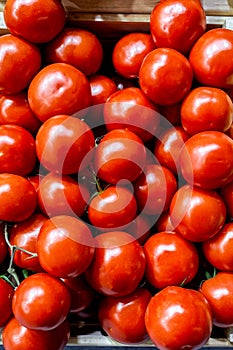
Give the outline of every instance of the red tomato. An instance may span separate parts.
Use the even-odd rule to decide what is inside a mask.
[[[230,98],[223,90],[216,88],[206,86],[208,87],[199,87],[192,90],[186,97],[182,103],[181,110],[181,123],[184,129],[189,135],[193,135],[197,133],[202,131],[213,130],[217,131],[224,132],[228,130],[232,123],[233,117],[233,104]]]
[[[32,253],[37,253],[37,240],[39,233],[40,229],[47,219],[47,217],[40,213],[35,213],[27,219],[10,227],[9,231],[10,235],[9,239],[11,244],[14,246],[22,248]],[[38,257],[33,257],[26,253],[20,250],[16,250],[14,253],[14,264],[23,269],[26,269],[37,272],[43,271],[43,270],[38,260]]]
[[[24,38],[29,41],[36,43],[41,43],[46,42],[54,38],[63,28],[65,24],[66,16],[65,8],[60,0],[48,0],[41,6],[42,4],[40,0],[7,0],[4,9],[4,19],[7,27],[11,33]]]
[[[30,83],[28,91],[28,98],[29,104],[32,110],[41,121],[43,122],[53,116],[60,114],[66,114],[71,115],[90,106],[91,100],[91,91],[89,82],[86,76],[81,71],[67,63],[53,63],[42,68],[35,76]]]
[[[233,177],[233,141],[230,137],[223,133],[218,131],[203,131],[192,136],[186,141],[184,146],[181,151],[179,159],[181,172],[184,178],[189,184],[197,186],[204,189],[215,189],[223,186],[231,181]]]
[[[117,184],[119,181],[124,180],[132,182],[136,180],[142,172],[146,162],[146,149],[140,138],[134,133],[126,129],[115,129],[105,134],[96,148],[94,153],[93,162],[93,167],[97,176],[106,182],[113,184]]]
[[[112,185],[108,187],[104,190],[93,197],[89,204],[88,209],[88,217],[91,224],[96,228],[100,230],[114,230],[119,229],[130,223],[135,219],[137,211],[137,203],[132,190],[125,187],[117,185],[117,186]]]
[[[170,210],[170,218],[175,230],[182,235],[185,239],[196,242],[201,242],[211,238],[222,228],[225,223],[226,215],[226,207],[224,201],[216,191],[212,190],[204,190],[196,187],[193,188],[187,184],[178,189],[171,201]]]
[[[7,282],[1,278],[0,279],[0,327],[4,327],[9,320],[12,316],[12,299],[14,294],[14,290],[12,286]]]
[[[201,348],[209,340],[212,330],[213,325],[211,308],[203,294],[195,290],[182,288],[177,286],[169,286],[160,291],[151,298],[146,311],[145,320],[146,328],[153,343],[161,350],[170,349],[170,350],[190,348]]]
[[[27,98],[27,92],[23,91],[16,94],[7,95],[2,94],[0,98],[0,124],[13,124],[18,125],[24,128],[30,132],[30,133],[35,134],[38,130],[41,124],[39,120],[32,111],[29,105]]]
[[[134,87],[129,87],[118,91],[114,93],[109,97],[104,105],[104,110],[103,110],[106,127],[109,131],[115,129],[122,128],[126,128],[135,133],[145,142],[155,136],[160,122],[160,115],[157,108],[144,94],[140,88]]]
[[[172,232],[175,231],[174,227],[171,222],[170,218],[170,214],[169,209],[168,210],[163,212],[158,219],[155,224],[156,230],[158,232],[168,231]]]
[[[69,115],[58,115],[48,119],[47,121],[42,124],[36,136],[36,147],[37,155],[41,165],[51,172],[57,173],[61,173],[66,175],[74,173],[84,169],[89,163],[92,156],[92,152],[90,152],[93,148],[95,143],[94,136],[92,131],[87,124],[78,118],[67,116]]]
[[[41,55],[39,49],[34,45],[23,39],[18,37],[11,34],[7,34],[0,36],[0,63],[1,67],[0,76],[0,92],[8,94],[14,94],[19,92],[28,87],[28,86],[33,78],[37,73],[41,66]]]
[[[64,28],[62,32],[46,45],[44,54],[47,62],[54,63],[60,62],[67,63],[75,67],[81,71],[87,76],[97,73],[102,63],[103,57],[103,51],[101,42],[95,34],[87,30],[79,28]]]
[[[233,238],[233,222],[229,223],[226,223],[220,231],[213,237],[202,244],[202,249],[207,260],[215,267],[219,270],[228,271],[233,271],[233,258],[232,254]]]
[[[94,258],[88,268],[84,273],[88,283],[97,291],[103,294],[116,297],[125,296],[133,292],[139,285],[144,275],[146,264],[143,249],[139,243],[128,233],[121,231],[114,231],[100,234],[95,237],[95,253]]]
[[[200,290],[206,298],[210,305],[213,312],[213,322],[217,327],[221,327],[225,328],[228,327],[232,327],[233,323],[233,297],[232,299],[233,291],[233,272],[226,272],[222,271],[224,272],[219,272],[213,277],[209,279],[204,281],[201,285]]]
[[[35,141],[32,135],[25,129],[20,126],[16,125],[0,125],[0,173],[8,173],[15,174],[23,176],[28,175],[34,168],[36,164],[36,154]]]
[[[144,171],[134,183],[135,194],[139,208],[146,214],[159,216],[162,212],[168,209],[173,196],[177,189],[177,181],[175,177],[171,171],[165,167],[158,164],[149,164],[145,167]]]
[[[30,329],[47,331],[55,328],[62,324],[66,318],[68,314],[70,306],[70,295],[68,289],[60,279],[43,272],[31,275],[22,281],[15,291],[12,302],[12,307],[13,313],[17,321],[23,326]]]
[[[194,72],[194,76],[196,80],[205,85],[207,85],[222,88],[231,88],[233,84],[232,83],[232,78],[233,64],[232,60],[233,50],[233,31],[229,29],[223,28],[216,28],[205,32],[197,41],[192,48],[190,53],[189,60]]]
[[[191,281],[195,276],[198,270],[199,264],[199,258],[197,250],[194,244],[188,241],[178,234],[174,232],[161,232],[152,235],[146,242],[144,245],[144,251],[146,259],[146,278],[155,288],[162,289],[168,286],[175,285],[185,285]]]
[[[152,296],[150,292],[146,288],[142,287],[137,289],[129,295],[121,297],[105,296],[101,301],[99,308],[98,314],[101,326],[108,335],[114,340],[121,343],[126,344],[137,344],[147,340],[148,336],[147,331],[145,327],[145,323],[144,319],[147,306]]]
[[[63,278],[75,277],[82,274],[90,264],[93,258],[95,247],[95,243],[90,230],[86,223],[77,218],[65,215],[61,215],[59,216],[55,216],[47,220],[42,226],[38,235],[37,244],[38,258],[41,265],[47,272],[55,276]]]
[[[95,74],[89,77],[89,81],[91,88],[91,105],[95,105],[102,104],[106,102],[107,98],[115,92],[117,91],[117,87],[116,84],[113,79],[112,79],[107,76],[98,74]]]
[[[8,246],[5,239],[5,225],[4,223],[0,223],[0,264],[2,264],[2,263],[5,259],[8,253]]]
[[[139,73],[140,67],[145,56],[156,47],[150,34],[146,33],[136,32],[132,32],[134,33],[129,33],[120,38],[115,45],[113,49],[112,58],[112,62],[117,73],[124,77],[128,79],[137,78]]]
[[[1,204],[0,211],[0,220],[8,221],[13,222],[18,222],[26,219],[30,217],[33,213],[36,208],[37,200],[36,192],[32,184],[25,178],[21,176],[13,174],[3,173],[0,176],[0,200]]]
[[[70,334],[70,326],[68,321],[66,320],[60,325],[54,329],[46,331],[38,330],[34,330],[27,328],[22,325],[13,317],[7,324],[3,330],[2,337],[4,349],[9,350],[26,350],[30,349],[37,350],[63,350],[67,344]]]
[[[222,189],[221,193],[224,200],[226,204],[227,208],[227,212],[230,218],[232,219],[233,217],[233,181],[230,182],[230,183],[222,187]]]
[[[199,1],[193,0],[167,0],[165,1],[161,1],[157,4],[155,6],[150,15],[150,32],[157,47],[167,47],[175,49],[183,54],[187,54],[197,40],[206,30],[206,17],[205,12]]]
[[[179,52],[170,48],[158,48],[148,53],[141,66],[139,73],[139,83],[142,90],[148,98],[152,100],[155,104],[162,105],[171,105],[180,102],[187,94],[191,88],[193,77],[193,72],[188,59]]]
[[[39,186],[39,185],[44,176],[45,175],[39,174],[34,174],[36,175],[28,176],[27,178],[34,187],[37,193]]]
[[[147,216],[141,213],[129,224],[129,226],[125,228],[125,231],[129,233],[136,239],[137,239],[140,244],[143,245],[146,241],[150,235],[152,226],[154,225],[154,222],[153,217],[147,215]]]

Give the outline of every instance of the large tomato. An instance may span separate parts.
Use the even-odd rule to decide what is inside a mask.
[[[6,281],[1,278],[0,279],[0,327],[4,327],[8,321],[9,321],[12,316],[12,300],[14,293],[14,288]]]

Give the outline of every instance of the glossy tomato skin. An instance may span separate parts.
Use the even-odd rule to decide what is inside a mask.
[[[1,278],[0,279],[0,327],[4,327],[9,320],[12,316],[13,315],[12,310],[12,300],[14,293],[14,288],[7,282]]]
[[[147,306],[152,296],[151,292],[144,287],[142,287],[137,289],[129,295],[121,297],[106,296],[102,299],[99,308],[98,315],[101,326],[108,335],[114,340],[124,344],[138,344],[148,339],[148,335],[145,327],[145,323],[144,319]]]
[[[112,79],[105,75],[99,74],[94,74],[89,77],[89,81],[91,88],[91,105],[94,106],[92,105],[102,104],[106,102],[107,98],[115,92],[117,91],[117,86],[113,79]]]
[[[39,350],[63,350],[67,343],[70,335],[70,326],[68,321],[66,320],[60,325],[54,329],[47,331],[38,330],[34,330],[27,328],[23,326],[13,317],[7,324],[3,330],[2,336],[4,348],[7,350],[26,350],[30,349]]]
[[[194,72],[194,76],[196,80],[205,85],[222,88],[232,88],[232,72],[233,68],[231,59],[233,51],[233,35],[232,30],[224,28],[216,28],[205,32],[197,41],[192,48],[189,56],[189,60]]]
[[[224,132],[228,130],[232,123],[233,113],[233,104],[230,98],[225,91],[221,89],[207,86],[208,87],[198,87],[190,91],[182,103],[181,108],[181,123],[184,129],[189,135],[193,135],[199,132],[210,130]]]
[[[205,33],[206,25],[206,16],[203,8],[199,2],[195,0],[188,1],[186,0],[167,0],[161,2],[155,6],[150,15],[150,31],[153,39],[157,47],[167,47],[172,48],[186,55],[200,36]]]
[[[18,222],[26,219],[32,215],[36,208],[37,203],[37,199],[36,192],[32,184],[25,178],[21,176],[13,174],[3,173],[0,176],[0,199],[1,203],[0,216],[0,220],[12,222]]]
[[[176,286],[169,286],[160,291],[151,298],[146,311],[145,320],[146,328],[153,343],[161,350],[169,349],[194,348],[201,348],[208,340],[211,334],[213,325],[211,308],[206,299],[199,291],[184,288]]]
[[[138,32],[132,32],[134,33],[129,33],[120,38],[115,45],[113,51],[112,55],[112,59],[113,65],[118,74],[122,76],[127,79],[137,78],[139,74],[140,67],[145,56],[151,51],[156,48],[152,38],[151,34]]]
[[[197,187],[192,187],[188,185],[184,185],[178,189],[172,199],[170,207],[170,220],[176,231],[186,239],[195,242],[201,242],[211,238],[218,233],[225,223],[226,217],[226,206],[221,196],[215,190],[203,190]]]
[[[232,219],[233,217],[233,181],[230,182],[230,183],[222,187],[221,192],[221,194],[226,204],[227,208],[227,212],[230,219]]]
[[[96,248],[94,258],[84,274],[87,281],[95,290],[102,294],[117,297],[128,295],[134,291],[139,285],[144,275],[146,264],[143,249],[139,243],[129,234],[123,231],[114,231],[112,232],[105,232],[95,237]]]
[[[156,223],[155,227],[157,232],[168,231],[173,232],[175,231],[174,227],[171,222],[169,208],[168,210],[163,212],[160,216],[156,222]]]
[[[144,251],[146,259],[146,278],[155,288],[162,289],[171,285],[177,285],[175,286],[185,285],[191,281],[197,273],[199,265],[199,258],[197,250],[194,244],[188,241],[178,234],[174,232],[165,232],[154,233],[146,242],[144,245]]]
[[[60,114],[65,114],[72,115],[77,112],[90,106],[91,100],[91,94],[90,85],[86,76],[81,71],[69,64],[65,63],[54,63],[46,66],[39,71],[34,77],[30,83],[28,90],[28,99],[30,107],[42,123],[43,122],[53,116]]]
[[[28,42],[23,39],[18,37],[11,34],[5,34],[0,37],[0,62],[1,66],[0,79],[0,91],[3,93],[12,94],[17,93],[27,88],[33,78],[37,73],[41,66],[41,55],[39,49],[33,44]]]
[[[70,295],[68,290],[64,283],[59,279],[47,273],[42,272],[31,275],[22,281],[15,291],[12,301],[12,308],[14,316],[19,323],[25,327],[31,329],[48,331],[57,327],[64,322],[68,314],[70,306]]]
[[[200,290],[206,298],[210,305],[213,312],[213,322],[216,326],[225,328],[227,327],[231,327],[233,323],[233,304],[232,300],[233,288],[233,276],[232,272],[220,271],[213,277],[203,282],[200,288]]]
[[[131,223],[128,227],[125,228],[125,231],[129,233],[136,239],[137,239],[140,244],[143,245],[149,237],[151,233],[151,228],[153,227],[154,223],[154,218],[148,215],[147,215],[140,213]]]
[[[69,28],[65,27],[59,35],[47,44],[45,50],[45,58],[47,62],[54,63],[60,62],[67,63],[75,67],[81,71],[87,76],[97,73],[101,66],[103,58],[103,51],[101,42],[95,34],[87,30],[79,28]]]
[[[181,150],[179,160],[180,170],[184,178],[189,184],[197,186],[204,189],[216,189],[223,186],[231,181],[233,176],[233,140],[224,133],[217,131],[203,131],[192,136],[186,141],[184,146]]]
[[[190,64],[187,58],[179,52],[170,48],[158,48],[148,53],[140,67],[139,76],[139,83],[142,90],[148,98],[152,100],[155,104],[162,105],[171,105],[180,102],[187,94],[190,91],[193,79],[193,72]]]
[[[54,38],[63,28],[65,24],[66,16],[65,10],[61,1],[57,0],[49,0],[42,6],[40,0],[32,0],[28,1],[24,0],[7,0],[6,4],[4,8],[4,18],[7,27],[12,34],[23,37],[25,39],[34,43],[43,43],[48,41]]]

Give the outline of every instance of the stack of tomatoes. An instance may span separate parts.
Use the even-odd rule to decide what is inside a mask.
[[[215,329],[225,330],[233,325],[233,131],[232,127],[233,115],[233,31],[225,28],[207,29],[205,12],[199,0],[161,0],[151,12],[149,33],[135,32],[122,36],[110,47],[87,29],[67,26],[65,8],[60,0],[7,0],[4,10],[4,17],[9,33],[0,37],[0,285],[0,324],[4,349],[9,350],[59,350],[65,347],[70,336],[70,321],[89,315],[97,319],[102,330],[116,342],[131,345],[150,341],[160,349],[200,348],[207,343]]]

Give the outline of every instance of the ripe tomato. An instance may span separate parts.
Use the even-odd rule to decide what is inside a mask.
[[[112,62],[114,67],[118,74],[122,76],[127,79],[137,78],[139,74],[140,67],[145,56],[151,51],[156,48],[150,33],[134,32],[133,33],[129,33],[120,38],[115,45],[113,49],[112,58]]]
[[[17,93],[28,87],[28,86],[33,78],[37,73],[41,66],[41,55],[39,49],[33,44],[23,39],[18,37],[11,34],[7,34],[0,36],[0,63],[1,67],[0,76],[0,89],[1,93],[12,94]]]
[[[47,331],[56,328],[64,322],[68,314],[70,306],[70,295],[68,289],[63,282],[59,279],[46,273],[41,272],[31,275],[22,281],[15,291],[12,301],[12,307],[13,313],[17,321],[23,326],[30,329]]]
[[[169,209],[168,210],[163,212],[158,219],[155,224],[156,231],[158,232],[169,231],[171,232],[175,231],[174,227],[171,222],[170,218],[170,214]]]
[[[155,104],[162,105],[171,105],[180,102],[187,94],[190,91],[193,79],[193,72],[188,59],[179,52],[170,48],[158,48],[148,53],[140,67],[139,76],[139,83],[142,90],[148,98],[152,100]]]
[[[183,54],[187,54],[197,40],[206,30],[206,17],[205,12],[199,1],[193,0],[168,0],[162,1],[156,4],[150,15],[150,31],[153,39],[157,47],[167,47],[175,49]]]
[[[233,84],[232,83],[232,78],[233,64],[232,60],[233,50],[233,34],[232,30],[224,28],[215,28],[205,32],[196,42],[193,46],[190,53],[189,60],[194,72],[194,76],[197,81],[205,85],[210,86],[222,88],[231,88]]]
[[[6,242],[4,233],[5,229],[5,225],[4,223],[0,223],[0,264],[4,261],[8,253],[8,246]]]
[[[89,163],[92,156],[92,152],[90,152],[93,148],[95,143],[94,136],[92,131],[87,124],[80,119],[66,115],[58,115],[48,119],[47,121],[42,124],[36,136],[36,147],[37,155],[41,165],[51,172],[58,173],[66,175],[76,173],[84,169]]]
[[[96,248],[94,257],[89,267],[84,273],[85,277],[90,285],[94,289],[102,294],[117,297],[128,295],[134,291],[139,285],[144,275],[146,264],[143,249],[139,243],[128,233],[121,231],[114,231],[100,234],[95,237],[95,246]]]
[[[142,245],[146,242],[151,233],[151,229],[154,224],[154,218],[151,216],[140,213],[125,229],[125,231],[129,233]]]
[[[63,278],[75,277],[82,274],[85,271],[92,261],[95,249],[95,243],[90,230],[86,223],[77,218],[65,215],[58,215],[60,216],[55,216],[47,220],[42,226],[38,235],[37,244],[38,258],[41,265],[47,272],[55,276]]]
[[[86,76],[81,71],[67,63],[54,63],[48,65],[43,68],[35,75],[30,84],[28,90],[28,99],[31,109],[42,122],[53,116],[60,114],[66,114],[71,115],[90,106],[91,100],[91,94],[90,85]]]
[[[222,198],[215,190],[205,190],[195,187],[193,188],[187,184],[178,189],[171,201],[170,210],[170,220],[176,231],[182,235],[185,239],[196,242],[201,242],[211,238],[222,228],[225,223],[226,215],[226,206]]]
[[[216,88],[206,86],[208,87],[198,87],[190,91],[182,103],[181,108],[181,123],[184,129],[189,135],[193,135],[197,133],[202,131],[213,130],[217,131],[224,132],[228,130],[232,123],[233,117],[233,104],[229,96],[223,90]]]
[[[47,0],[42,7],[40,0],[7,0],[4,9],[4,19],[7,27],[11,33],[24,38],[29,41],[36,43],[41,43],[46,42],[54,38],[64,27],[66,18],[66,13],[61,1],[57,0]]]
[[[155,288],[162,289],[168,286],[175,285],[180,286],[189,283],[195,276],[198,270],[199,264],[199,258],[197,250],[194,244],[188,241],[178,234],[174,232],[165,232],[167,231],[154,234],[148,239],[144,245],[144,251],[146,259],[146,278]]]
[[[137,344],[147,340],[148,336],[144,319],[147,306],[152,296],[151,292],[144,287],[142,287],[137,289],[129,295],[121,297],[106,296],[101,301],[99,306],[98,315],[101,326],[108,335],[115,341],[125,344]]]
[[[177,286],[169,286],[160,291],[151,298],[146,311],[145,320],[146,328],[153,343],[161,350],[170,349],[172,350],[186,348],[200,348],[207,342],[211,335],[213,323],[212,320],[212,312],[209,304],[203,294],[195,290],[182,288]]]
[[[203,131],[192,136],[186,141],[180,153],[179,162],[180,160],[180,170],[184,178],[189,184],[197,186],[204,189],[216,189],[223,186],[231,181],[233,177],[233,141],[230,137],[223,133],[218,131]]]
[[[37,197],[36,192],[32,184],[25,178],[21,176],[13,174],[3,173],[0,176],[0,200],[1,204],[0,211],[0,220],[8,221],[13,222],[18,222],[26,219],[31,216],[36,208],[37,201]]]
[[[233,181],[230,182],[230,183],[222,187],[221,193],[224,200],[226,204],[227,208],[227,212],[230,219],[232,219],[233,217]]]
[[[228,272],[222,271],[217,273],[214,277],[204,281],[201,285],[200,290],[206,298],[210,305],[213,312],[213,322],[216,326],[225,328],[233,326],[233,297],[232,299],[233,291],[233,272]]]
[[[87,76],[94,74],[99,70],[102,63],[103,57],[103,51],[101,42],[95,34],[87,30],[79,28],[64,28],[60,34],[46,45],[44,54],[46,62],[55,63],[60,62],[67,63],[75,67],[81,71]]]
[[[4,327],[9,320],[12,316],[12,300],[14,293],[14,288],[7,282],[1,278],[0,279],[0,327]]]
[[[113,79],[112,79],[107,76],[99,74],[93,74],[93,75],[89,77],[89,81],[91,88],[91,105],[104,104],[102,103],[106,102],[107,98],[115,92],[117,91],[117,87],[116,84]]]

